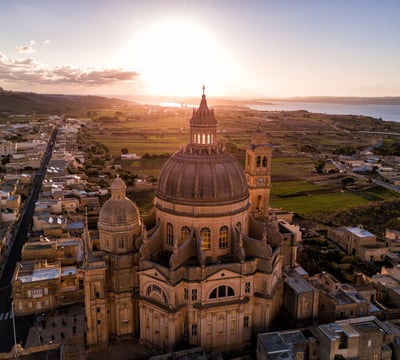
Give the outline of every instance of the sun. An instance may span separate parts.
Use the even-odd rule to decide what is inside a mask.
[[[217,38],[205,28],[186,21],[169,19],[155,23],[144,28],[136,34],[130,52],[149,94],[154,95],[197,95],[200,87],[204,83],[216,89],[222,84],[226,82],[225,78],[229,72],[223,47],[218,42]]]

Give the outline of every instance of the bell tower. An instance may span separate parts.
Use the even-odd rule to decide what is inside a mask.
[[[262,216],[268,216],[269,201],[270,197],[271,177],[271,160],[273,147],[267,142],[266,134],[259,128],[253,135],[250,143],[246,148],[245,171],[247,181],[250,194],[250,211],[255,217]]]

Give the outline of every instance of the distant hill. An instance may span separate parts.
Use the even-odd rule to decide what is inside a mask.
[[[27,114],[31,113],[44,114],[53,114],[70,113],[74,111],[88,111],[114,107],[131,106],[136,104],[127,100],[97,96],[68,95],[48,94],[41,94],[26,92],[17,92],[4,90],[0,88],[0,115],[5,116],[15,114]]]

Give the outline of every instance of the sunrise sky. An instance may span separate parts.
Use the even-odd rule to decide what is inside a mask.
[[[113,95],[199,95],[203,82],[212,96],[241,97],[342,96],[400,96],[400,0],[348,0],[165,0],[0,0],[0,86],[6,89],[38,92]]]

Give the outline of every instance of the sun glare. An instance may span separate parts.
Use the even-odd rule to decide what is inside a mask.
[[[176,20],[170,20],[153,24],[144,28],[136,36],[133,42],[132,56],[143,81],[150,95],[193,95],[198,94],[200,85],[205,83],[217,90],[221,84],[226,84],[226,78],[229,72],[226,66],[226,57],[223,49],[214,37],[206,29],[184,21]]]

